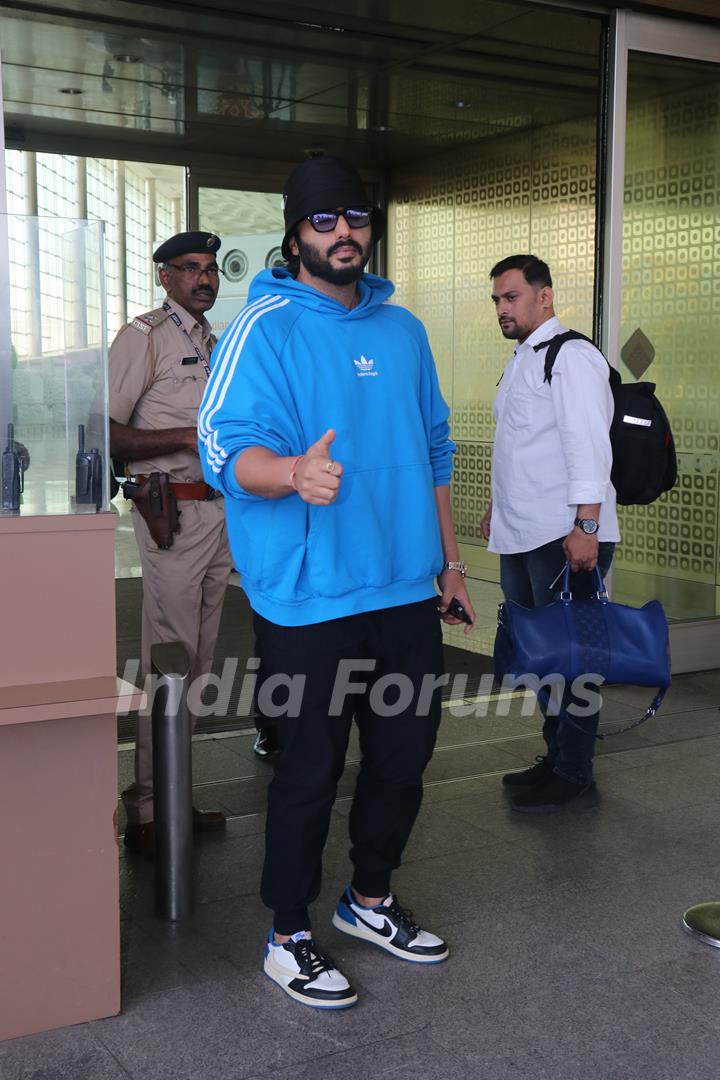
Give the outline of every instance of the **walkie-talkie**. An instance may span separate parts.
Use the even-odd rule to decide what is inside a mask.
[[[98,448],[93,447],[91,451],[91,487],[92,501],[95,505],[96,510],[99,512],[102,506],[103,494],[103,458]]]
[[[95,501],[92,488],[92,472],[93,466],[92,455],[85,450],[85,425],[81,423],[78,427],[78,448],[75,463],[75,499],[77,504],[90,504]]]
[[[103,497],[103,458],[98,448],[94,447],[86,451],[85,440],[85,425],[81,424],[78,427],[78,449],[76,454],[75,499],[77,505],[94,505],[97,512],[101,509]]]
[[[24,487],[23,478],[23,468],[21,458],[15,447],[14,432],[14,426],[11,422],[7,425],[7,447],[2,454],[1,465],[1,506],[3,511],[20,511],[20,498]]]

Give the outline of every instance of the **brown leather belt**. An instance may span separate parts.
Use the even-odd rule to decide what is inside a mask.
[[[193,482],[176,482],[170,481],[169,486],[178,501],[187,501],[191,500],[206,501],[211,501],[220,496],[220,493],[203,481]],[[149,477],[142,475],[138,475],[133,478],[137,483],[144,484]]]

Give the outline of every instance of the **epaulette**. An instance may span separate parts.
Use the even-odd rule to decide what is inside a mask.
[[[154,329],[168,318],[168,312],[162,307],[135,317],[127,325],[131,326],[143,334],[148,335]]]

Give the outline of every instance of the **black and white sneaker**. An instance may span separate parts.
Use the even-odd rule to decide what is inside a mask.
[[[265,951],[264,972],[292,998],[314,1008],[336,1009],[349,1007],[357,1002],[357,995],[347,980],[334,966],[332,961],[317,948],[309,931],[298,932],[286,943],[276,945],[271,929]]]
[[[357,902],[350,886],[346,886],[332,919],[333,925],[339,930],[347,934],[370,942],[405,960],[422,963],[436,963],[445,960],[449,954],[447,944],[440,938],[415,924],[410,911],[401,907],[391,892],[378,906],[370,908],[363,906]]]

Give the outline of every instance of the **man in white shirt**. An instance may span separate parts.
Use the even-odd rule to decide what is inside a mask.
[[[567,330],[555,315],[551,274],[546,263],[531,255],[513,255],[499,262],[491,271],[492,297],[503,336],[518,343],[500,381],[494,405],[496,424],[492,471],[492,500],[480,524],[490,550],[500,553],[501,584],[505,598],[530,608],[550,603],[557,588],[555,583],[567,560],[572,567],[571,588],[576,598],[587,598],[594,590],[594,567],[607,574],[619,536],[615,492],[610,480],[612,457],[609,434],[614,408],[606,359],[589,341],[567,341],[557,355],[550,382],[545,379],[544,364],[548,341]],[[522,812],[546,813],[571,805],[590,805],[596,800],[592,764],[599,714],[581,717],[572,714],[573,697],[567,693],[562,703],[574,720],[572,726],[547,710],[547,696],[540,692],[539,703],[546,717],[542,733],[548,750],[531,768],[504,776],[502,782],[512,797],[512,808]]]

